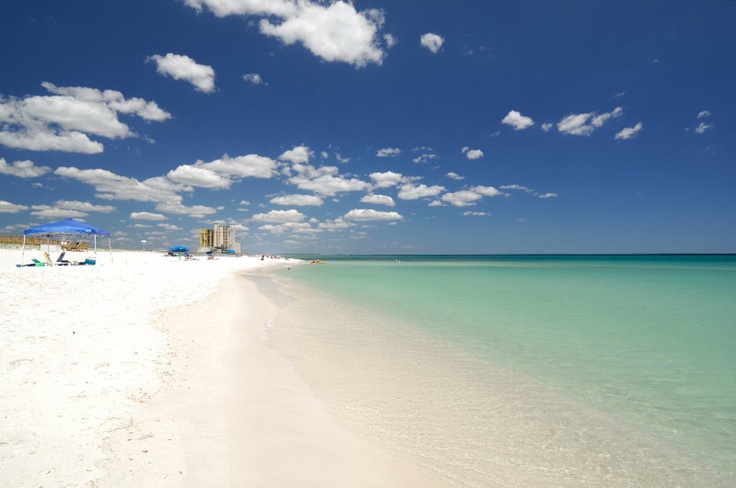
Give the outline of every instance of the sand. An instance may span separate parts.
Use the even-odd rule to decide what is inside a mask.
[[[281,487],[384,486],[448,486],[442,479],[342,429],[321,407],[316,397],[284,357],[267,345],[264,332],[280,307],[244,275],[267,267],[299,265],[294,260],[226,257],[189,261],[152,252],[98,252],[96,266],[15,267],[21,260],[20,249],[0,249],[0,318],[0,377],[0,485],[17,487],[221,486]],[[41,251],[26,250],[24,261],[42,257]],[[72,262],[86,256],[66,255]]]

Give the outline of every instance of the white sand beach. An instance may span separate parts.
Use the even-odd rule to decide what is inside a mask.
[[[254,487],[407,486],[444,486],[438,476],[385,453],[355,435],[344,431],[321,410],[318,401],[287,361],[264,343],[264,329],[279,308],[239,274],[265,267],[297,265],[294,260],[226,257],[188,261],[151,252],[98,252],[96,266],[15,267],[21,260],[21,250],[0,250],[0,318],[0,378],[0,485],[13,487],[64,486],[250,486]],[[43,258],[40,250],[26,250],[24,261]]]

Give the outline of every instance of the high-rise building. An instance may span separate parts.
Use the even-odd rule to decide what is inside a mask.
[[[230,226],[226,225],[218,224],[214,224],[214,248],[223,250],[227,250],[231,249],[234,242],[234,231]]]
[[[211,229],[199,229],[199,248],[205,247],[209,247],[210,248],[214,247],[214,231]]]

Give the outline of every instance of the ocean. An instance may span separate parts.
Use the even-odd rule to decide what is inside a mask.
[[[624,256],[322,256],[324,264],[292,266],[273,275],[268,293],[284,303],[283,311],[268,328],[268,341],[292,362],[326,410],[345,426],[384,448],[435,471],[452,486],[734,486],[736,478],[736,255],[628,255]]]

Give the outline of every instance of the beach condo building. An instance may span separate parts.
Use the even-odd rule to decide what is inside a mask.
[[[214,229],[199,229],[199,247],[202,248],[210,248],[210,249],[214,247]]]
[[[214,224],[214,244],[213,248],[225,251],[232,249],[232,245],[234,244],[234,231],[229,225]]]

